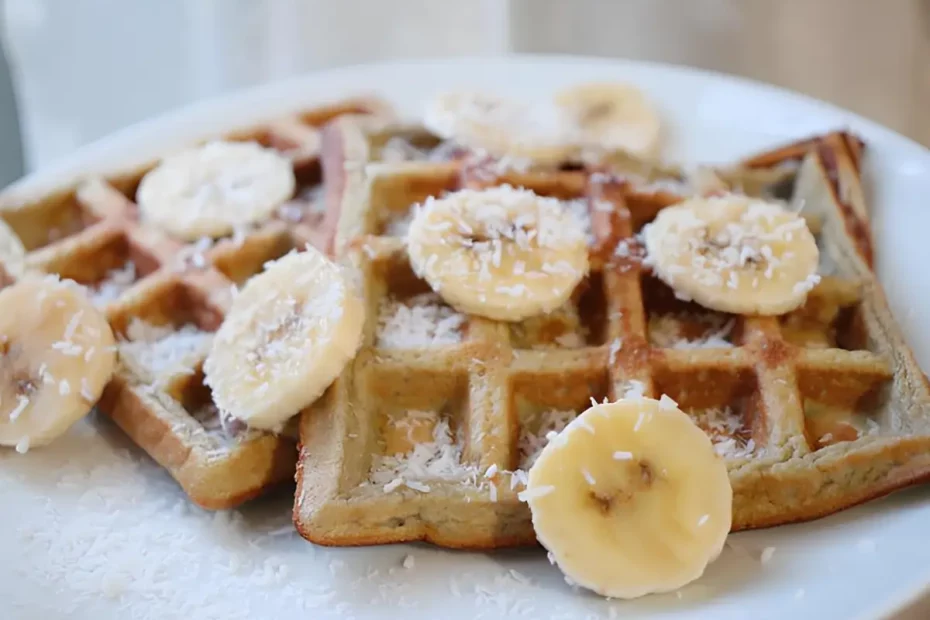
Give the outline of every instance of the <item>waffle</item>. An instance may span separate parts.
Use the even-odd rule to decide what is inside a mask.
[[[771,170],[796,170],[810,151],[816,150],[826,171],[837,205],[843,212],[845,225],[848,233],[854,240],[867,264],[872,268],[874,261],[874,250],[868,210],[861,178],[861,162],[865,148],[864,142],[855,135],[841,131],[796,142],[743,160],[737,169],[758,171]]]
[[[817,518],[930,478],[930,390],[891,316],[843,198],[846,188],[858,189],[858,166],[837,167],[837,161],[857,163],[862,147],[833,135],[802,142],[718,171],[728,189],[741,185],[762,193],[788,193],[818,220],[823,278],[802,308],[779,318],[723,315],[681,301],[642,265],[643,250],[635,234],[665,206],[679,201],[685,180],[673,170],[653,170],[654,175],[569,170],[511,171],[471,160],[469,154],[431,159],[434,147],[404,163],[377,161],[390,127],[342,120],[328,127],[330,141],[343,143],[325,153],[344,172],[336,248],[344,250],[346,266],[361,282],[369,314],[359,356],[313,407],[302,415],[294,522],[305,539],[330,546],[425,541],[446,547],[487,548],[536,544],[528,507],[517,498],[547,430],[559,430],[593,401],[618,398],[631,391],[655,397],[668,393],[706,431],[727,465],[734,491],[733,530],[743,530]],[[588,221],[591,271],[564,309],[514,325],[460,314],[444,304],[412,270],[400,236],[413,204],[464,187],[486,187],[501,184],[520,186],[564,200]],[[412,135],[407,127],[394,135]]]
[[[360,98],[304,110],[289,117],[225,136],[228,140],[253,141],[281,152],[292,160],[298,187],[294,199],[278,209],[275,218],[216,242],[183,243],[142,222],[133,199],[141,179],[154,164],[104,178],[92,178],[35,200],[8,192],[0,200],[0,214],[28,249],[27,266],[34,271],[59,274],[85,285],[93,299],[105,313],[120,341],[118,368],[97,406],[158,463],[167,469],[196,504],[209,509],[230,508],[293,476],[297,446],[293,432],[278,435],[251,430],[220,416],[203,379],[202,364],[210,345],[212,332],[218,328],[231,301],[231,290],[261,271],[264,263],[307,243],[329,253],[336,224],[326,219],[320,160],[320,128],[330,120],[345,114],[390,114],[380,100]]]

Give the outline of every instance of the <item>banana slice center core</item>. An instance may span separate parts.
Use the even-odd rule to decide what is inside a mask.
[[[34,395],[42,381],[41,377],[34,371],[23,354],[22,348],[15,343],[10,342],[7,336],[3,335],[0,339],[0,375],[10,377],[11,381],[8,385],[13,386],[13,394],[18,400],[29,399]],[[0,405],[6,408],[11,408],[0,400]],[[15,408],[18,403],[9,403]]]
[[[661,481],[661,475],[656,473],[652,464],[645,460],[638,460],[625,463],[625,467],[629,473],[624,479],[628,483],[619,488],[614,480],[608,485],[599,486],[595,480],[589,495],[592,501],[604,516],[614,515],[618,511],[636,501],[638,494],[652,490],[657,483]],[[609,492],[603,489],[610,488]]]

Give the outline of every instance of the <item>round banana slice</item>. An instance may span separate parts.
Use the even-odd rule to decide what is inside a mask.
[[[620,150],[644,159],[655,159],[658,155],[660,144],[661,122],[657,111],[640,90],[631,85],[620,83],[590,83],[570,87],[556,94],[555,102],[565,116],[567,123],[575,127],[583,144],[607,150]]]
[[[407,242],[411,266],[448,303],[461,312],[504,321],[517,321],[556,309],[565,303],[588,270],[588,256],[584,230],[576,217],[556,199],[540,197],[531,191],[505,186],[482,190],[460,190],[440,199],[429,198],[417,211],[409,228]]]
[[[0,219],[0,286],[3,286],[3,273],[12,278],[17,279],[21,278],[25,271],[25,257],[26,253],[24,247],[19,239],[7,225]]]
[[[137,201],[144,217],[167,232],[183,240],[194,241],[204,237],[216,238],[231,234],[237,228],[251,225],[271,217],[275,210],[292,196],[295,190],[295,180],[292,166],[288,159],[255,143],[214,142],[167,157],[141,180],[137,194]]]
[[[557,565],[571,581],[605,596],[625,599],[675,590],[700,577],[708,563],[720,554],[731,526],[732,491],[726,467],[714,450],[710,440],[670,398],[659,400],[636,398],[590,407],[547,444],[529,472],[527,488],[521,495],[531,508],[533,525],[540,543],[550,551]]]
[[[429,103],[424,118],[424,125],[437,135],[469,148],[486,151],[494,156],[526,161],[542,165],[557,165],[577,158],[578,149],[569,139],[568,127],[562,124],[554,107],[547,105],[533,105],[492,95],[474,92],[449,92],[437,96]]]
[[[204,365],[205,381],[211,388],[218,408],[254,428],[278,431],[285,422],[318,398],[341,372],[360,346],[364,313],[363,304],[338,267],[309,246],[305,251],[290,253],[266,266],[265,271],[249,280],[233,301],[230,311],[216,334]]]
[[[91,410],[112,375],[116,359],[114,338],[108,323],[77,284],[50,275],[42,278],[28,277],[0,291],[0,445],[15,446],[20,452],[50,443]]]
[[[693,199],[665,209],[644,230],[647,259],[659,277],[676,291],[680,297],[692,300],[710,309],[740,314],[761,315],[779,315],[795,309],[804,303],[808,293],[820,280],[816,274],[819,258],[817,245],[803,218],[784,209],[781,205],[739,196]]]

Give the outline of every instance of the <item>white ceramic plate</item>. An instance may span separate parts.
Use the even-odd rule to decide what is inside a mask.
[[[735,535],[726,551],[701,580],[680,593],[614,603],[571,591],[538,550],[489,554],[448,552],[419,545],[330,550],[305,543],[289,527],[289,499],[285,493],[235,512],[210,514],[190,506],[170,479],[107,423],[82,423],[52,448],[23,455],[0,450],[0,609],[17,618],[359,618],[575,618],[594,617],[762,619],[880,618],[916,598],[930,583],[930,489],[926,485],[817,522]],[[639,84],[660,105],[669,127],[670,154],[681,160],[720,161],[840,125],[850,127],[868,140],[879,270],[895,312],[925,368],[930,365],[930,309],[930,279],[919,273],[930,261],[930,203],[930,151],[850,113],[781,90],[723,76],[664,66],[603,60],[527,57],[502,60],[461,60],[364,66],[317,74],[200,105],[139,125],[76,153],[70,160],[25,180],[24,187],[43,188],[89,170],[124,166],[185,142],[313,102],[367,90],[382,93],[412,113],[436,90],[468,85],[526,97],[545,94],[559,86],[589,79],[621,79]],[[773,558],[763,566],[758,555],[768,545],[776,548]]]

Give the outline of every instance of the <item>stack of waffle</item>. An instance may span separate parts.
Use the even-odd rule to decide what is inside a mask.
[[[351,545],[422,540],[445,546],[485,548],[535,543],[529,509],[517,497],[549,431],[558,431],[592,403],[633,393],[672,397],[708,435],[728,465],[734,493],[733,528],[754,528],[819,517],[930,477],[930,391],[889,312],[871,268],[873,249],[859,169],[865,145],[845,132],[812,138],[723,167],[686,171],[613,154],[596,162],[522,167],[436,136],[419,126],[397,124],[379,101],[355,100],[319,108],[225,138],[259,143],[291,158],[298,188],[273,217],[220,240],[180,241],[142,218],[134,200],[145,169],[82,182],[78,186],[35,198],[8,192],[0,200],[0,215],[28,249],[26,268],[74,279],[87,287],[119,338],[119,366],[98,407],[175,477],[194,502],[212,510],[236,506],[298,473],[294,521],[304,537],[320,544]],[[262,270],[265,263],[307,243],[337,258],[361,285],[367,311],[362,348],[323,396],[278,434],[251,429],[219,411],[202,374],[213,333],[231,306],[231,291]],[[412,269],[404,240],[416,204],[461,189],[503,186],[523,187],[562,201],[587,227],[590,271],[565,305],[548,314],[508,323],[460,313],[443,301]],[[781,317],[741,316],[715,312],[681,300],[644,263],[640,230],[662,210],[689,196],[731,192],[784,200],[801,210],[818,239],[821,280],[802,307]],[[13,279],[0,272],[0,287]]]
[[[26,197],[7,192],[0,205],[0,214],[27,249],[26,268],[37,272],[54,273],[82,284],[109,321],[119,341],[119,364],[98,406],[159,464],[166,468],[195,503],[209,509],[231,508],[294,476],[297,440],[293,432],[278,434],[254,431],[220,415],[204,382],[202,368],[214,331],[219,327],[231,302],[232,290],[262,270],[265,263],[308,243],[329,254],[336,224],[327,218],[320,157],[321,128],[334,118],[347,115],[390,115],[390,109],[380,100],[359,98],[306,109],[286,118],[221,137],[230,141],[253,142],[277,151],[291,160],[298,187],[292,200],[280,206],[274,217],[217,240],[206,238],[193,242],[177,239],[144,221],[134,200],[141,180],[155,164],[104,178],[91,178],[47,196]]]

